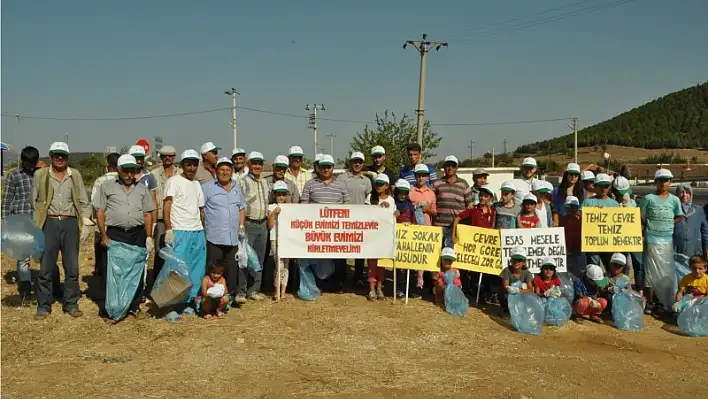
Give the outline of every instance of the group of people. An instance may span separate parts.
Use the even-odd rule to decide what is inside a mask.
[[[488,171],[476,168],[471,185],[457,174],[459,160],[450,154],[443,161],[443,175],[438,180],[436,170],[421,161],[422,148],[416,143],[407,146],[408,164],[397,173],[386,164],[386,149],[377,145],[370,150],[371,164],[361,151],[349,154],[346,172],[334,176],[334,158],[328,154],[317,154],[312,172],[303,166],[303,149],[296,145],[274,158],[272,175],[263,177],[264,155],[235,148],[230,157],[219,157],[220,148],[208,141],[198,151],[187,149],[176,162],[177,149],[168,145],[159,149],[160,165],[150,171],[145,164],[146,153],[142,146],[134,146],[125,154],[108,154],[106,174],[95,181],[89,196],[79,171],[68,166],[70,152],[67,143],[55,142],[49,149],[51,165],[37,170],[39,151],[27,146],[21,153],[22,167],[10,171],[2,207],[3,217],[15,213],[31,214],[45,233],[46,247],[36,285],[38,320],[48,317],[59,288],[57,258],[60,251],[65,274],[62,303],[64,312],[79,318],[78,253],[80,242],[94,236],[96,268],[100,288],[94,296],[104,317],[108,243],[113,240],[155,251],[152,279],[160,274],[165,262],[158,252],[167,246],[188,265],[192,284],[187,304],[202,300],[201,311],[208,317],[221,317],[230,306],[265,299],[261,292],[262,272],[239,267],[237,254],[246,241],[253,249],[262,265],[271,252],[281,203],[355,204],[388,207],[398,223],[411,223],[443,227],[443,269],[451,267],[458,224],[500,229],[515,228],[564,227],[569,271],[589,284],[634,269],[635,285],[649,300],[648,313],[661,309],[652,292],[652,282],[673,266],[673,251],[705,258],[708,254],[708,224],[704,210],[692,203],[692,187],[679,184],[676,196],[669,193],[672,172],[660,168],[655,175],[656,191],[635,205],[627,178],[584,170],[576,163],[569,164],[558,187],[537,178],[537,164],[534,158],[523,159],[519,178],[501,184],[499,200],[496,189],[487,184]],[[642,254],[581,253],[581,207],[614,207],[639,205],[646,234],[646,248]],[[334,293],[349,288],[368,289],[368,300],[383,299],[384,270],[375,259],[356,259],[352,276],[345,259],[336,259],[334,275],[326,282]],[[499,279],[486,275],[483,280],[483,299],[495,297],[490,287],[497,284],[505,294],[514,292],[516,280],[527,284],[526,290],[546,287],[554,278],[554,261],[544,262],[539,284],[525,272],[523,262],[512,262]],[[420,297],[429,286],[433,295],[446,285],[441,273],[416,273],[410,288],[412,297]],[[294,280],[289,265],[303,260],[276,259],[275,293],[285,296],[288,282]],[[18,260],[19,290],[23,297],[30,294],[29,260]],[[145,318],[139,307],[144,292],[151,291],[141,284],[136,290],[129,312],[136,318]],[[577,304],[576,312],[593,316],[598,315],[595,298]],[[472,292],[475,273],[461,272],[453,282]],[[406,280],[401,274],[394,295],[404,296]],[[708,287],[699,276],[692,286],[705,295]],[[672,303],[660,303],[670,310]],[[516,252],[518,260],[526,255]],[[504,294],[497,298],[504,304]]]

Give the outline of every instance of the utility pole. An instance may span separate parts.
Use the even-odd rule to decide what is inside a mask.
[[[503,144],[503,149],[505,156],[507,153],[507,141],[508,140],[504,139]]]
[[[475,141],[471,139],[469,147],[470,149],[470,160],[474,159],[474,155]]]
[[[492,168],[496,167],[495,166],[495,150],[496,149],[492,148]]]
[[[575,163],[578,163],[578,118],[574,116],[573,120],[572,127],[574,135],[574,151]]]
[[[416,111],[417,117],[417,136],[418,144],[423,145],[424,108],[424,98],[426,69],[426,57],[431,48],[434,46],[437,52],[442,47],[448,47],[448,42],[427,41],[427,34],[423,33],[421,40],[407,40],[403,45],[404,50],[408,45],[412,45],[418,52],[420,56],[419,90],[418,97],[418,107]]]
[[[306,111],[311,111],[309,115],[309,122],[308,127],[313,129],[314,135],[314,151],[313,156],[316,156],[318,149],[318,132],[317,115],[317,111],[325,111],[325,108],[323,104],[314,104],[311,108],[309,104],[306,104]]]
[[[231,88],[223,93],[232,97],[232,120],[230,124],[233,130],[233,149],[237,148],[237,136],[236,113],[236,96],[241,94],[234,89],[236,88]]]
[[[332,133],[331,133],[327,135],[330,139],[330,153],[334,158],[334,142],[336,135]]]
[[[69,142],[69,134],[67,131],[65,134],[65,142],[68,146]]]

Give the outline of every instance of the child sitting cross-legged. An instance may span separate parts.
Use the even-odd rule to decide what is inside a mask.
[[[586,273],[574,282],[575,300],[573,310],[578,317],[575,321],[579,322],[588,318],[596,323],[603,324],[603,320],[599,316],[607,306],[607,300],[600,295],[606,294],[609,281],[604,275],[602,268],[597,265],[591,264],[587,266]]]

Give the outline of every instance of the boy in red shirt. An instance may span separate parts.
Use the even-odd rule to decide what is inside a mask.
[[[455,219],[453,226],[453,237],[456,237],[456,227],[458,223],[474,226],[488,228],[494,228],[496,210],[490,206],[494,197],[494,193],[490,185],[484,185],[479,188],[479,203],[475,206],[462,211]]]
[[[537,200],[536,196],[532,194],[527,194],[523,199],[522,206],[522,210],[517,219],[517,228],[534,228],[541,222],[537,215],[536,210]]]

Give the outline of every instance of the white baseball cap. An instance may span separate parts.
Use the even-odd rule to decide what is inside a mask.
[[[69,155],[70,151],[67,143],[63,142],[55,142],[50,145],[49,153],[55,153]]]
[[[200,160],[201,158],[200,156],[195,150],[191,149],[186,149],[181,155],[181,161],[183,161],[189,159]]]
[[[335,163],[333,158],[331,155],[327,154],[323,154],[321,158],[320,157],[319,165],[324,166],[334,166]]]
[[[493,198],[494,196],[494,191],[491,185],[487,184],[480,186],[480,191],[485,191],[491,195]]]
[[[384,147],[377,145],[378,146],[374,146],[371,150],[371,155],[382,155],[386,154]]]
[[[158,151],[160,155],[176,155],[176,151],[175,147],[168,145],[166,145],[161,148]]]
[[[255,151],[253,151],[249,153],[248,157],[249,161],[264,161],[264,157],[262,153]]]
[[[598,185],[602,185],[604,184],[611,185],[613,180],[611,176],[605,173],[599,173],[595,178],[595,184]]]
[[[460,163],[459,162],[457,157],[453,155],[448,155],[450,156],[446,156],[444,160],[444,163],[455,163],[456,165]]]
[[[353,152],[350,156],[350,160],[360,159],[363,162],[365,159],[365,157],[363,153],[359,152]]]
[[[289,148],[288,155],[289,156],[297,156],[301,157],[305,154],[304,153],[303,149],[299,146],[292,146]]]
[[[580,205],[579,199],[575,196],[567,196],[564,202],[564,205],[567,206],[574,206],[579,207]]]
[[[390,184],[390,180],[387,174],[382,173],[377,175],[374,181],[376,182],[374,183],[381,183]]]
[[[531,157],[528,157],[523,159],[522,166],[533,167],[537,167],[537,162],[535,158]]]
[[[587,265],[586,274],[587,277],[595,282],[598,286],[598,287],[602,288],[606,287],[608,283],[607,279],[605,279],[603,270],[599,265],[592,264]]]
[[[421,164],[417,164],[414,168],[414,174],[430,174],[430,171],[427,165],[420,163]]]
[[[629,193],[631,193],[631,187],[629,182],[626,178],[622,176],[618,176],[614,181],[613,183],[613,187],[623,195]]]
[[[478,168],[473,171],[473,176],[480,176],[487,175],[488,177],[489,173],[483,168]]]
[[[410,185],[410,184],[407,180],[403,179],[398,179],[395,184],[396,189],[406,191],[410,191],[411,186]]]
[[[213,151],[217,151],[221,149],[222,148],[218,147],[211,142],[205,142],[201,147],[201,154],[202,154]]]
[[[551,266],[554,268],[556,268],[556,261],[551,258],[545,258],[542,260],[541,267],[542,268],[545,266]]]
[[[654,180],[663,179],[673,179],[673,175],[671,171],[667,169],[661,168],[662,169],[658,169],[655,173]]]
[[[536,179],[532,182],[532,186],[531,191],[546,192],[552,192],[553,190],[553,186],[549,183],[543,180]]]
[[[117,165],[118,167],[127,168],[137,168],[138,166],[135,157],[129,154],[123,154],[118,158]]]
[[[595,181],[595,175],[592,171],[588,170],[584,171],[583,171],[581,175],[581,180],[584,181]]]
[[[581,172],[579,164],[575,163],[570,163],[567,165],[566,172],[570,173],[581,174]]]
[[[625,266],[627,264],[627,260],[625,255],[621,253],[613,253],[613,255],[612,255],[609,263],[613,265],[613,263]]]
[[[218,166],[225,163],[231,165],[232,167],[233,163],[230,158],[226,157],[221,157],[223,158],[219,158],[216,164]]]
[[[315,156],[314,164],[315,163],[319,163],[319,162],[324,154],[322,153],[317,153]]]
[[[276,181],[273,186],[273,191],[278,192],[289,192],[289,189],[286,182],[282,180],[278,180],[280,181]]]
[[[526,260],[527,256],[527,254],[525,248],[518,246],[517,247],[513,247],[511,251],[511,259],[515,259]]]
[[[246,151],[242,148],[235,148],[232,153],[232,156],[237,155],[246,155]]]
[[[441,258],[443,259],[452,260],[456,260],[456,255],[454,249],[450,247],[446,247],[442,249],[441,254]]]
[[[273,166],[276,167],[286,167],[289,165],[289,161],[287,157],[283,155],[278,155],[273,162]]]
[[[513,182],[511,181],[506,181],[502,183],[500,190],[503,191],[508,191],[515,192],[516,190],[516,188]]]
[[[131,146],[128,152],[128,154],[135,156],[133,157],[138,156],[145,157],[146,155],[145,149],[141,146],[137,145],[132,145],[134,146]]]
[[[528,194],[526,195],[525,195],[522,202],[531,201],[535,203],[537,203],[538,202],[537,197],[533,194]]]

